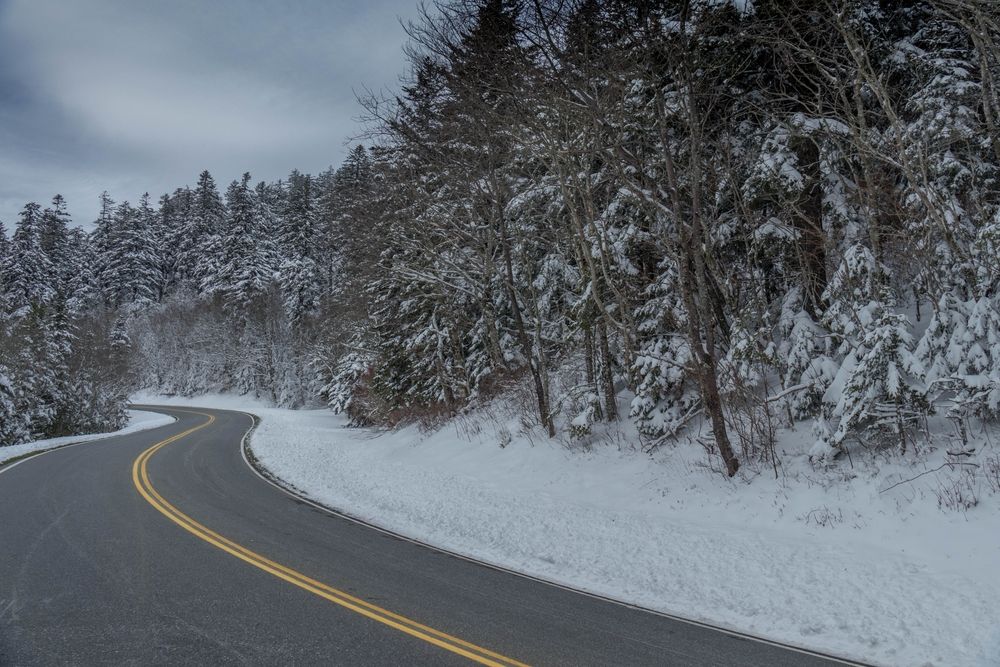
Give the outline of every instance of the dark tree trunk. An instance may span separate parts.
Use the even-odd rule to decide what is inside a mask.
[[[514,279],[509,241],[504,227],[501,241],[503,257],[506,272],[505,281],[518,339],[523,351],[529,362],[529,368],[532,375],[541,425],[545,427],[550,438],[556,437],[555,428],[550,412],[540,365],[531,340],[524,323],[520,305],[514,285]]]
[[[695,370],[703,403],[712,425],[713,434],[717,449],[725,465],[728,476],[733,477],[739,469],[739,461],[734,453],[729,439],[718,385],[716,360],[713,353],[714,350],[711,317],[704,317],[695,292],[697,286],[690,267],[691,261],[697,251],[692,249],[689,239],[684,248],[687,255],[679,262],[681,273],[680,282],[682,297],[687,313],[687,325],[689,344],[692,349],[695,365]],[[707,340],[703,340],[702,330]]]
[[[605,416],[608,421],[613,421],[618,419],[615,388],[612,371],[611,360],[606,324],[602,321],[598,323],[597,328],[601,359],[600,371],[601,375],[601,382],[605,400]]]
[[[599,396],[600,390],[597,384],[595,368],[595,346],[593,329],[588,325],[583,330],[583,335],[585,362],[585,380],[587,385],[593,389],[595,395]],[[603,419],[603,413],[599,399],[594,403],[595,411],[595,418],[600,420]]]
[[[799,257],[803,286],[803,292],[806,310],[814,317],[818,317],[823,309],[822,297],[827,285],[825,236],[822,225],[822,207],[823,203],[819,148],[811,138],[802,138],[796,142],[794,148],[798,156],[800,170],[805,178],[805,185],[794,216],[796,228],[799,235]]]

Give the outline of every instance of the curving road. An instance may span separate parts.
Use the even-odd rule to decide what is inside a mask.
[[[310,664],[391,665],[439,664],[538,665],[802,665],[847,664],[605,601],[484,566],[398,538],[316,508],[289,495],[258,476],[243,460],[240,441],[253,423],[248,415],[234,411],[146,407],[178,418],[173,425],[52,451],[0,469],[0,665]]]

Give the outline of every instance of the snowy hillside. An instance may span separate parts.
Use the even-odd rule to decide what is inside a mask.
[[[343,419],[325,412],[272,409],[237,397],[211,396],[189,401],[144,395],[141,400],[251,410],[263,418],[250,443],[261,465],[309,498],[406,535],[496,564],[647,607],[793,643],[887,665],[983,666],[1000,661],[1000,581],[996,570],[1000,557],[1000,489],[990,490],[981,482],[972,486],[984,502],[969,509],[940,506],[953,484],[965,484],[961,472],[939,471],[917,477],[946,459],[941,452],[896,462],[857,455],[853,471],[816,469],[804,463],[794,464],[776,480],[770,470],[741,474],[729,481],[706,467],[707,457],[676,446],[649,456],[636,451],[634,435],[626,430],[609,433],[589,447],[550,441],[538,429],[525,430],[497,406],[428,433],[415,427],[394,431],[346,428]],[[810,434],[787,432],[779,445],[784,460],[794,461]]]
[[[226,393],[233,407],[270,404],[254,447],[273,472],[319,499],[453,549],[651,606],[890,664],[988,664],[998,658],[1000,529],[1000,14],[996,0],[756,0],[749,2],[646,0],[440,0],[411,22],[399,90],[365,93],[359,101],[365,144],[352,146],[338,166],[262,180],[190,166],[191,184],[161,183],[156,193],[100,194],[98,216],[84,233],[62,196],[25,204],[15,224],[0,225],[0,444],[110,431],[125,425],[128,397],[139,391],[185,398]],[[263,96],[294,105],[296,94]]]
[[[127,425],[121,429],[111,432],[43,439],[16,445],[0,447],[0,464],[37,452],[48,450],[76,443],[83,443],[119,435],[147,430],[172,423],[174,419],[166,415],[138,410],[127,410]]]

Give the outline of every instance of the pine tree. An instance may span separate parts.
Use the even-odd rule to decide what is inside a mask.
[[[66,277],[65,288],[67,312],[73,317],[81,316],[99,303],[100,299],[95,273],[96,257],[87,235],[83,230],[77,227],[71,228],[68,235],[66,265],[64,273]]]
[[[40,232],[41,247],[48,259],[52,272],[48,281],[55,291],[59,302],[67,311],[67,316],[71,319],[82,312],[94,297],[94,274],[93,259],[87,237],[81,229],[71,226],[72,222],[68,213],[65,200],[59,194],[52,199],[52,206],[43,211]]]
[[[125,201],[116,207],[109,220],[103,221],[98,229],[101,233],[98,242],[104,248],[99,253],[98,265],[102,276],[102,289],[107,303],[116,306],[137,307],[156,299],[160,278],[160,262],[157,255],[154,235],[157,216],[150,206],[148,194],[144,194],[137,209]]]
[[[894,434],[898,439],[902,452],[906,450],[906,429],[927,412],[927,407],[921,380],[922,369],[913,353],[913,342],[905,316],[881,310],[866,330],[857,349],[851,352],[835,382],[844,382],[840,397],[832,413],[840,418],[833,440],[834,445],[840,445],[851,432],[861,427],[873,428]]]
[[[8,310],[7,299],[7,285],[6,281],[13,271],[11,264],[13,257],[11,250],[11,243],[7,236],[6,230],[1,219],[0,222],[0,322],[4,318]]]
[[[181,246],[178,251],[179,275],[197,289],[203,289],[211,283],[212,277],[217,273],[217,264],[221,255],[220,236],[225,220],[225,207],[211,174],[206,170],[200,174],[197,185],[193,191],[187,219],[184,224],[184,232]]]
[[[43,246],[42,238],[43,216],[40,206],[36,203],[28,203],[22,211],[10,245],[10,260],[7,264],[3,281],[6,287],[9,308],[15,310],[27,307],[45,307],[56,298],[56,286],[52,284],[56,272]]]
[[[90,243],[96,264],[94,272],[98,290],[106,301],[110,298],[110,285],[113,280],[113,274],[110,265],[115,246],[119,243],[116,233],[114,218],[115,203],[106,190],[100,196],[100,209],[94,230],[90,236]]]
[[[0,262],[6,260],[10,253],[10,241],[7,235],[5,226],[2,220],[0,220]]]
[[[280,250],[282,261],[278,273],[287,315],[294,327],[299,327],[315,312],[321,297],[321,274],[316,258],[319,241],[317,231],[316,195],[311,176],[293,171],[287,182],[285,206],[281,216]]]
[[[188,188],[176,188],[171,195],[163,195],[160,200],[157,232],[154,236],[157,249],[157,255],[160,261],[160,284],[158,288],[158,297],[161,301],[169,292],[183,285],[184,251],[190,241],[187,235],[187,222],[190,218],[193,199],[193,192]]]
[[[272,264],[273,254],[270,245],[270,236],[265,228],[267,217],[257,192],[250,184],[250,173],[245,173],[239,182],[233,181],[226,193],[227,214],[222,235],[222,256],[216,273],[211,279],[211,283],[203,286],[203,291],[207,293],[218,291],[232,309],[245,313],[260,301],[270,286],[274,273]]]
[[[157,214],[151,206],[149,193],[144,193],[140,199],[140,204],[125,235],[124,241],[128,251],[128,269],[132,279],[133,302],[146,302],[155,300],[158,293],[162,261],[159,256],[159,246],[156,241],[158,218]]]
[[[824,296],[830,305],[823,317],[827,325],[840,340],[839,351],[843,360],[823,399],[830,410],[830,415],[839,420],[831,441],[818,442],[810,455],[815,459],[831,459],[849,434],[861,430],[874,429],[882,434],[895,433],[904,451],[906,429],[928,409],[921,378],[926,374],[914,349],[914,343],[906,316],[893,312],[894,303],[886,283],[889,274],[867,247],[856,245],[848,249]]]
[[[24,408],[24,400],[14,385],[9,368],[4,364],[0,362],[0,447],[7,445],[14,445],[29,439],[31,432],[29,414]]]
[[[69,298],[67,294],[72,277],[73,264],[71,254],[69,235],[70,218],[64,198],[60,195],[55,195],[52,201],[52,206],[43,211],[40,226],[40,245],[42,250],[47,256],[53,272],[48,278],[48,282],[62,298]]]

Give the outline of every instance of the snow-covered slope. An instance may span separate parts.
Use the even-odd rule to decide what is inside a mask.
[[[731,482],[685,454],[689,447],[650,456],[633,451],[626,432],[614,444],[577,450],[518,432],[517,426],[467,418],[430,434],[411,428],[388,432],[346,428],[342,419],[325,411],[293,411],[269,408],[237,397],[209,397],[169,402],[251,410],[264,419],[252,438],[253,453],[270,471],[318,501],[412,537],[520,571],[645,606],[805,646],[891,665],[1000,665],[1000,499],[993,495],[963,512],[939,509],[937,488],[945,479],[931,474],[885,491],[904,472],[886,465],[879,469],[856,462],[856,469],[824,474],[804,465],[775,478],[766,471]],[[788,440],[809,435],[789,433]]]
[[[138,410],[128,410],[129,423],[124,429],[109,433],[101,433],[78,436],[69,436],[39,440],[12,446],[0,447],[0,463],[32,453],[73,443],[85,442],[159,427],[173,422],[174,418],[161,414]]]

